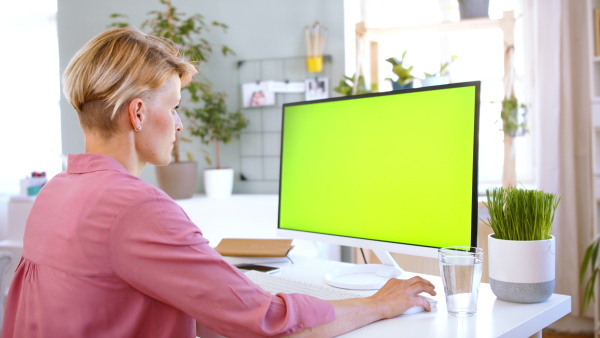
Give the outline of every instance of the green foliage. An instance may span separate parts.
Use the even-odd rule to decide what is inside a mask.
[[[241,112],[228,113],[224,93],[212,93],[209,91],[204,91],[201,97],[192,97],[191,102],[204,101],[203,107],[195,108],[182,108],[190,123],[189,129],[192,135],[200,138],[203,144],[209,144],[214,141],[217,150],[216,157],[216,168],[220,168],[219,143],[227,144],[235,138],[239,138],[241,130],[247,127],[250,122],[243,117]],[[208,156],[204,157],[210,166],[212,162]]]
[[[554,194],[536,190],[519,189],[514,187],[486,189],[487,201],[486,206],[490,216],[487,222],[483,222],[493,229],[495,238],[506,240],[524,241],[545,240],[550,238],[555,212],[561,199]]]
[[[525,119],[526,109],[527,107],[523,104],[519,104],[518,100],[514,97],[509,98],[505,98],[502,102],[501,118],[503,122],[503,129],[504,134],[511,136],[518,136],[526,133],[527,131]]]
[[[367,89],[364,77],[361,75],[358,79],[357,87],[355,93],[354,83],[356,78],[356,74],[354,74],[350,77],[344,75],[344,78],[340,81],[338,86],[334,88],[334,91],[343,95],[344,96],[356,95],[377,92],[377,85],[372,83],[370,91]]]
[[[587,308],[592,300],[595,300],[595,290],[596,280],[600,272],[600,261],[598,257],[600,250],[600,237],[594,240],[587,248],[585,254],[580,270],[579,283],[583,284],[588,267],[591,274],[585,286],[582,305],[582,313]]]
[[[408,68],[404,66],[405,56],[406,58],[407,51],[403,51],[401,61],[394,57],[386,59],[386,61],[392,64],[392,69],[393,73],[397,75],[398,79],[394,80],[390,78],[385,79],[391,81],[396,82],[400,85],[403,86],[413,81],[415,77],[411,73],[414,67],[412,66],[408,67]]]
[[[457,55],[452,55],[450,61],[440,64],[440,68],[437,72],[433,73],[424,73],[425,77],[445,76],[448,74],[448,67],[457,59]]]
[[[216,157],[219,158],[219,142],[226,143],[239,136],[239,130],[247,126],[247,121],[238,113],[227,114],[227,109],[224,100],[226,93],[213,93],[209,83],[200,79],[198,74],[189,85],[183,89],[189,94],[191,106],[179,108],[185,113],[189,120],[189,130],[193,136],[199,136],[205,145],[214,140],[217,150]],[[225,33],[228,26],[223,23],[214,21],[208,24],[202,15],[198,14],[188,16],[184,13],[179,13],[172,5],[170,0],[158,0],[167,8],[149,12],[150,18],[141,24],[141,28],[146,30],[148,34],[155,35],[170,40],[176,44],[182,54],[191,62],[197,65],[207,62],[214,46],[202,36],[212,27],[221,28]],[[230,48],[224,45],[220,49],[220,53],[224,56],[235,54]],[[179,139],[173,150],[174,161],[179,162]],[[123,27],[130,26],[128,22],[114,22],[110,27]],[[115,20],[123,19],[127,20],[127,16],[122,14],[113,14],[109,17]],[[212,164],[207,155],[207,163]]]
[[[201,37],[204,33],[209,31],[210,27],[220,27],[225,33],[228,26],[222,23],[214,21],[209,24],[205,21],[203,16],[199,14],[195,14],[185,18],[186,13],[178,13],[175,7],[173,7],[170,0],[159,0],[160,3],[167,7],[164,11],[155,10],[148,13],[151,17],[143,22],[141,28],[147,30],[148,34],[154,35],[165,38],[174,42],[178,47],[183,55],[188,58],[191,62],[199,64],[208,61],[210,53],[212,53],[213,48],[207,40]],[[221,53],[225,56],[235,54],[228,46],[221,46]],[[110,27],[123,27],[130,26],[128,22],[114,22]],[[112,14],[110,17],[114,19],[128,19],[127,15],[119,14]]]

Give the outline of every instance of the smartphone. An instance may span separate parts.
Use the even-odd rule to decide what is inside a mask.
[[[263,272],[271,274],[277,272],[281,269],[278,267],[268,266],[264,265],[254,264],[244,263],[240,263],[242,264],[238,264],[234,265],[239,269],[246,270],[254,270]]]

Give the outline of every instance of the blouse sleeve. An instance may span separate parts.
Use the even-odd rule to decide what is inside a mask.
[[[116,274],[140,292],[183,311],[208,328],[227,336],[235,336],[243,332],[245,337],[285,335],[335,320],[334,307],[328,302],[302,294],[280,294],[272,296],[246,278],[244,274],[228,263],[208,245],[208,241],[174,201],[160,196],[136,201],[122,210],[111,229],[109,251],[111,263]]]

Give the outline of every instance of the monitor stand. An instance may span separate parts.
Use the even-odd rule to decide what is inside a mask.
[[[403,271],[392,257],[389,252],[381,250],[372,250],[383,264],[357,264],[346,267],[333,270],[325,274],[325,282],[329,285],[339,288],[357,290],[373,290],[381,288],[390,278],[395,278],[401,276]]]

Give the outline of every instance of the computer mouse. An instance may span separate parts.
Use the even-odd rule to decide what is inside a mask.
[[[410,308],[401,314],[405,315],[408,315],[418,313],[424,311],[424,308],[421,306],[415,306]],[[432,310],[436,307],[437,303],[437,300],[424,296],[418,296],[425,298],[430,304]]]

